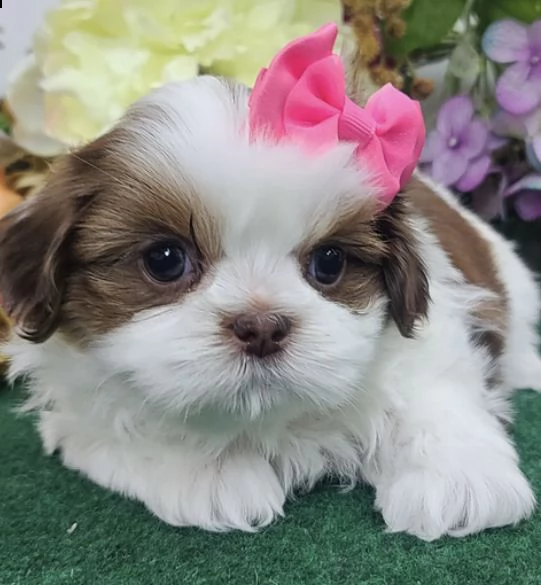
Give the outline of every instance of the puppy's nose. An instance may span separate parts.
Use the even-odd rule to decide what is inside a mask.
[[[287,317],[277,314],[268,313],[266,314],[246,314],[240,315],[233,320],[232,327],[233,333],[244,345],[246,352],[262,358],[277,352],[282,348],[282,342],[286,339],[290,332],[291,328],[291,321]]]

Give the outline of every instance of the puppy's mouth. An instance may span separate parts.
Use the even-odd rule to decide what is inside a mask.
[[[270,353],[261,352],[257,353],[249,353],[242,350],[236,352],[236,360],[238,361],[241,374],[257,381],[280,378],[288,363],[288,353],[285,348],[278,351],[274,351]]]
[[[269,352],[269,348],[254,348],[254,351],[249,351],[235,344],[230,355],[231,363],[235,363],[236,374],[236,380],[238,384],[237,391],[250,395],[254,390],[274,393],[281,392],[291,384],[292,368],[295,369],[293,356],[289,342],[278,349],[273,347]]]
[[[236,350],[240,356],[243,362],[255,366],[260,365],[258,366],[266,367],[278,364],[288,357],[287,346],[273,343],[259,342],[247,348],[245,347],[238,347]]]

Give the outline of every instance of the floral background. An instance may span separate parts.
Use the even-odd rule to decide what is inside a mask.
[[[57,0],[57,6],[45,15],[33,39],[32,49],[11,72],[0,119],[0,162],[20,194],[35,191],[54,157],[105,132],[122,114],[128,105],[152,88],[170,80],[181,80],[205,72],[231,76],[251,86],[257,73],[286,42],[328,21],[342,22],[342,42],[355,41],[353,67],[362,72],[363,85],[375,88],[388,81],[423,102],[429,134],[421,163],[426,172],[455,191],[462,201],[488,220],[509,222],[514,218],[529,222],[541,219],[541,0],[378,0],[159,0]],[[436,64],[443,80],[435,89],[432,79],[423,77],[426,66]],[[24,159],[35,175],[25,174],[19,160]],[[12,179],[15,160],[16,182]]]
[[[62,0],[58,8],[49,12],[34,39],[33,50],[13,72],[6,96],[16,122],[12,129],[13,138],[26,149],[41,156],[52,156],[103,133],[116,121],[128,105],[152,88],[171,80],[182,80],[206,71],[235,78],[251,86],[259,69],[288,41],[330,20],[335,21],[341,17],[338,0],[225,0],[161,0],[157,2],[146,0]]]
[[[489,219],[505,215],[508,208],[505,201],[511,198],[515,212],[525,221],[541,218],[541,19],[527,25],[512,19],[501,19],[491,24],[482,35],[479,54],[472,48],[472,57],[479,67],[483,65],[484,73],[479,72],[470,90],[450,98],[440,107],[433,130],[429,133],[427,142],[421,161],[425,169],[438,181],[454,189],[460,194],[469,193],[472,198],[472,205],[479,213]],[[493,80],[484,80],[484,88],[478,80],[482,75],[488,76],[490,70]],[[460,72],[462,79],[468,73],[467,67]]]

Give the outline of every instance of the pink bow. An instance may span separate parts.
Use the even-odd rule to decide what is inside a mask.
[[[252,137],[262,134],[277,140],[288,138],[299,142],[313,150],[342,141],[357,143],[356,158],[363,161],[363,166],[374,173],[374,177],[381,190],[381,203],[387,206],[412,175],[423,147],[425,135],[424,122],[419,104],[389,84],[374,93],[363,109],[346,96],[344,69],[340,58],[332,53],[338,31],[336,25],[328,24],[312,34],[292,42],[276,55],[268,68],[261,71],[255,83],[250,99],[250,132]]]

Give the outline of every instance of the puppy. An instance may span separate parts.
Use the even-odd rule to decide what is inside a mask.
[[[430,541],[444,535],[460,536],[521,521],[532,513],[535,496],[519,468],[516,450],[506,431],[513,388],[540,388],[541,370],[535,327],[541,305],[534,279],[505,240],[454,201],[453,195],[417,173],[391,204],[381,211],[369,169],[352,163],[351,146],[345,143],[312,155],[288,143],[252,142],[247,136],[248,90],[225,80],[203,76],[187,82],[166,85],[135,104],[113,130],[59,162],[45,190],[0,221],[0,289],[6,309],[17,323],[17,334],[4,349],[11,358],[11,376],[28,378],[29,399],[25,408],[39,412],[39,430],[46,453],[59,452],[64,463],[100,485],[137,499],[168,524],[215,530],[255,530],[281,516],[287,495],[309,489],[326,475],[351,485],[363,480],[374,487],[376,504],[390,531],[403,531]]]

